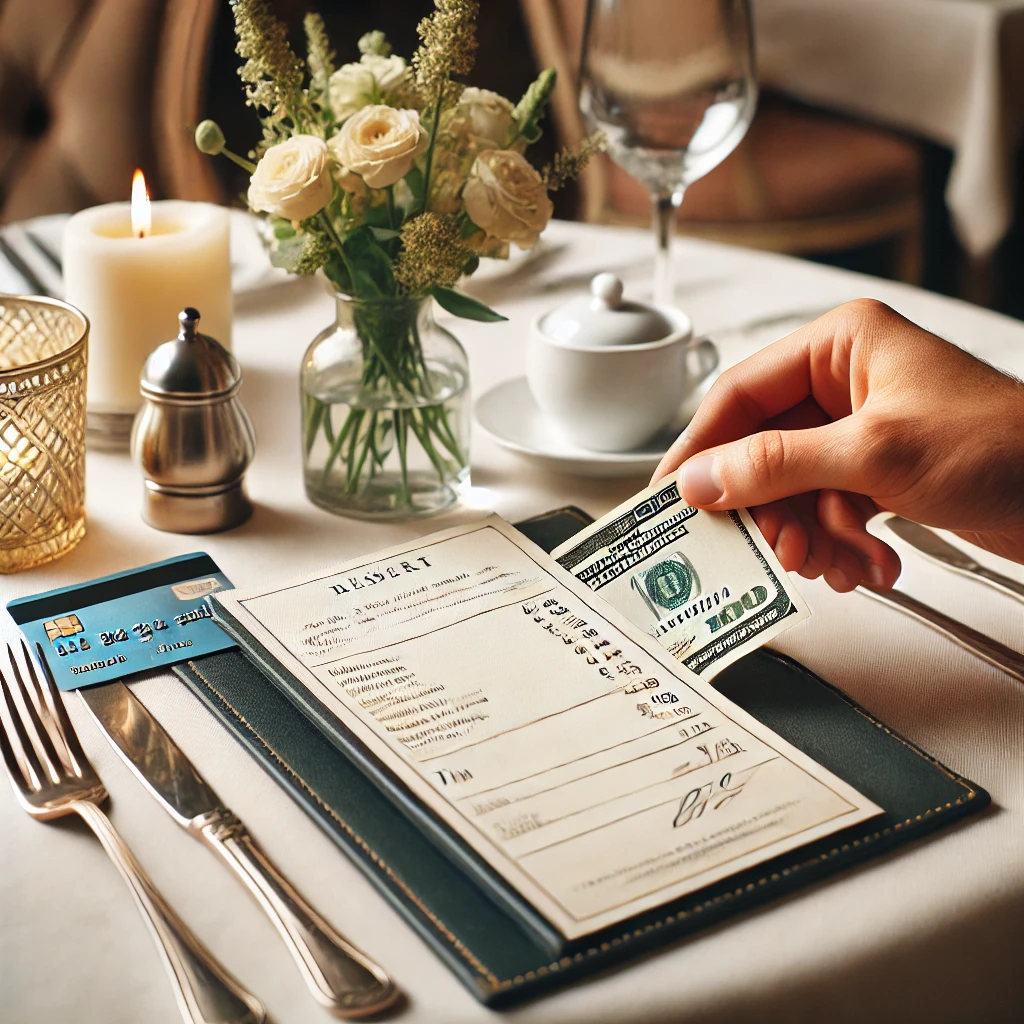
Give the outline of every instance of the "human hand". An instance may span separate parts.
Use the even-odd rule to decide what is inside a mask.
[[[864,298],[846,303],[721,374],[687,428],[662,460],[652,479],[656,480],[679,468],[680,493],[691,505],[715,511],[747,506],[784,567],[812,579],[822,575],[834,591],[850,591],[862,582],[877,589],[890,589],[901,571],[897,554],[864,526],[877,511],[893,511],[924,524],[953,530],[964,539],[1010,559],[1024,562],[1024,384],[912,323],[881,302]]]

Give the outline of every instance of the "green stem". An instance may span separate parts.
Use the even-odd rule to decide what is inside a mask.
[[[430,136],[426,157],[424,175],[423,210],[427,210],[429,206],[433,159],[444,91],[444,81],[439,86],[436,100],[434,105]]]
[[[445,478],[445,466],[429,438],[429,430],[425,424],[417,426],[416,419],[417,410],[409,410],[411,428],[436,469],[441,480]]]
[[[225,148],[219,152],[240,167],[246,170],[251,174],[255,172],[257,165]]]
[[[461,449],[448,422],[447,411],[443,405],[438,404],[429,411],[433,414],[434,424],[434,432],[441,442],[461,465],[464,461]]]
[[[372,349],[376,352],[376,356],[381,362],[392,386],[398,394],[404,386],[406,391],[410,391],[409,387],[401,378],[401,376],[391,364],[380,345],[375,339],[371,332],[366,332],[366,340]]]
[[[391,185],[386,188],[390,228],[397,231],[396,208],[394,196],[394,186]]]
[[[362,451],[358,462],[355,466],[354,474],[350,474],[349,485],[349,490],[354,493],[357,488],[358,481],[371,446],[375,427],[377,412],[371,414],[367,438],[363,445]]]
[[[311,395],[305,395],[306,402],[305,433],[304,439],[306,456],[308,457],[311,451],[324,415],[325,404]]]
[[[339,256],[349,275],[350,281],[352,278],[352,268],[345,253],[343,244],[330,219],[322,209],[318,216],[326,232],[337,248]]]
[[[354,411],[350,411],[342,428],[332,444],[328,459],[323,470],[323,479],[325,484],[330,472],[340,453],[345,441],[357,419],[361,414]]]
[[[408,427],[406,421],[407,411],[398,409],[394,412],[396,439],[399,454],[402,483],[401,497],[404,503],[411,505],[411,499],[408,481],[407,448],[407,431]]]
[[[365,410],[358,410],[354,415],[354,428],[351,434],[351,440],[346,459],[347,466],[346,481],[346,487],[351,492],[355,490],[353,479],[353,474],[356,446],[358,441],[359,429],[362,420],[365,415]]]
[[[332,417],[332,408],[329,404],[325,404],[325,414],[323,420],[323,425],[325,436],[329,444],[333,445],[335,439],[334,435]]]

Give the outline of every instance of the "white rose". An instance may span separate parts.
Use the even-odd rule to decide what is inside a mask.
[[[342,66],[332,74],[329,80],[328,97],[331,110],[337,120],[341,122],[372,101],[375,84],[375,79],[371,69],[360,63],[350,63]]]
[[[340,163],[333,166],[333,177],[343,191],[359,196],[364,196],[367,192],[367,186],[361,177]],[[333,150],[332,145],[336,139],[332,139],[328,144],[328,148]]]
[[[479,148],[503,149],[512,124],[513,104],[504,97],[492,91],[473,87],[466,87],[461,94],[455,116],[461,120],[471,136],[490,144]]]
[[[362,56],[360,64],[371,72],[376,82],[378,90],[382,94],[387,93],[405,81],[408,75],[408,67],[403,59],[397,55],[385,56],[373,53],[367,53]]]
[[[488,234],[504,241],[514,242],[523,249],[533,248],[553,213],[553,206],[540,175],[521,154],[506,150],[488,150],[478,154],[463,192],[463,202],[470,219]]]
[[[343,121],[359,110],[373,102],[403,82],[408,77],[408,68],[403,59],[397,56],[386,57],[372,53],[363,55],[360,62],[345,64],[333,73],[329,81],[328,99],[333,114],[338,121]]]
[[[381,105],[365,107],[349,118],[331,141],[331,151],[338,163],[361,176],[367,185],[374,189],[384,188],[397,182],[409,172],[418,156],[424,152],[430,140],[420,125],[418,112],[411,110],[403,110]]]
[[[303,220],[316,214],[326,206],[333,194],[333,182],[329,172],[328,147],[323,140],[315,136],[299,134],[270,148],[264,153],[251,177],[248,192],[248,202],[251,209],[294,221]]]
[[[431,194],[429,206],[432,211],[445,214],[453,214],[461,211],[462,203],[459,194],[463,184],[464,174],[457,163],[450,160],[438,159],[439,155],[435,150],[435,160],[432,173]]]
[[[509,256],[509,243],[478,230],[466,240],[467,247],[475,254],[479,256],[502,260],[507,260]]]

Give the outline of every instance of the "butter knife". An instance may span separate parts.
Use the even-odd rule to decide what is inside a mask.
[[[946,541],[929,528],[898,516],[892,516],[886,520],[886,525],[901,539],[932,560],[963,574],[975,577],[1004,592],[1024,602],[1024,584],[988,568],[977,561],[969,554]]]
[[[277,869],[234,814],[224,804],[150,712],[121,681],[79,690],[81,697],[98,725],[135,775],[180,826],[218,853],[249,889],[278,930],[318,1002],[340,1018],[357,1019],[376,1014],[396,1001],[400,992],[385,971],[343,937],[310,906]]]
[[[1024,684],[1024,656],[990,637],[952,618],[898,589],[894,588],[890,591],[875,591],[862,586],[858,591],[884,603],[890,604],[942,634],[956,644]]]

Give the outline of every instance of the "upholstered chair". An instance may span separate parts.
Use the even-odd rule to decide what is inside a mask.
[[[133,168],[142,167],[155,197],[215,200],[223,198],[209,161],[192,145],[192,132],[201,112],[209,40],[219,0],[3,0],[0,4],[0,221],[4,222],[128,198]]]
[[[892,242],[894,277],[911,282],[919,281],[921,260],[922,176],[919,147],[902,137],[842,117],[802,108],[780,97],[765,94],[746,138],[722,164],[688,188],[678,226],[682,233],[730,243],[795,254],[834,252],[882,241]],[[520,0],[538,64],[557,68],[559,79],[551,107],[561,143],[575,146],[586,132],[577,106],[578,76],[586,0]],[[584,220],[646,225],[650,218],[650,200],[646,188],[607,158],[596,159],[580,181],[580,215]]]

